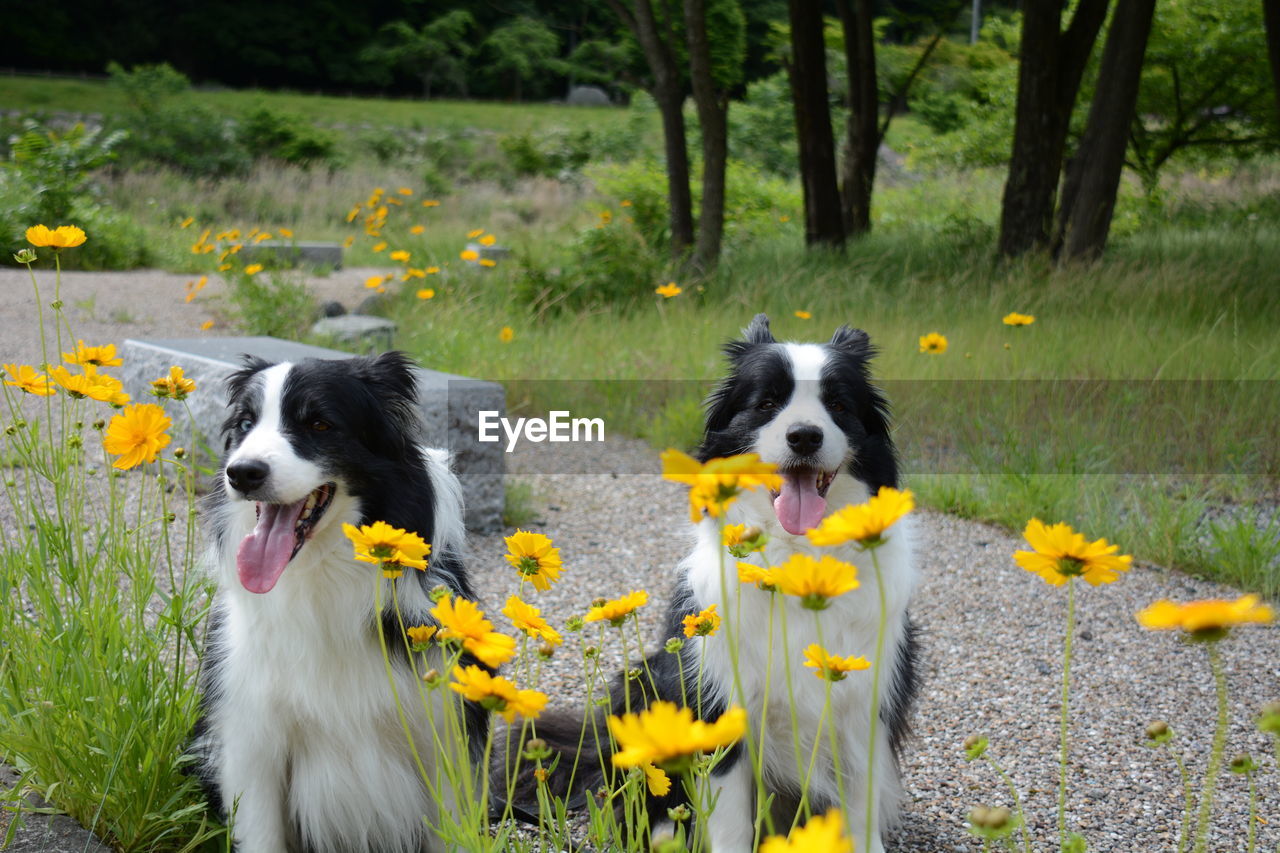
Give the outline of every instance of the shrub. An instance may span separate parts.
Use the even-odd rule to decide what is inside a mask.
[[[575,131],[557,130],[538,138],[528,133],[517,133],[500,137],[498,143],[512,170],[519,176],[543,176],[563,179],[581,171],[592,158],[593,137],[589,128]]]
[[[516,285],[518,297],[538,308],[571,309],[617,303],[625,303],[644,296],[650,296],[664,266],[663,256],[647,241],[639,229],[625,224],[614,223],[584,230],[568,248],[568,259],[563,269],[540,269],[526,262],[526,269]]]
[[[338,161],[336,140],[331,133],[320,129],[301,118],[273,111],[265,106],[260,105],[247,115],[237,130],[237,139],[253,158],[270,158],[307,168],[318,163],[336,166]]]

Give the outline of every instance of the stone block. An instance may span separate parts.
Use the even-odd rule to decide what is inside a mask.
[[[340,243],[320,242],[266,241],[255,244],[246,244],[239,254],[244,263],[262,263],[277,267],[296,267],[301,266],[338,270],[342,268],[343,258],[343,248]]]
[[[194,423],[175,416],[172,445],[201,450],[200,457],[206,463],[222,453],[221,426],[226,417],[225,379],[241,365],[241,355],[249,354],[275,362],[298,361],[308,358],[340,359],[353,357],[351,353],[267,337],[125,340],[123,375],[126,390],[138,401],[150,397],[150,381],[167,373],[172,365],[179,365],[197,384],[197,391],[187,399]],[[415,371],[423,431],[418,440],[429,446],[448,448],[463,487],[467,528],[476,532],[490,532],[501,527],[504,504],[504,455],[501,443],[479,443],[476,431],[479,410],[495,410],[505,415],[505,394],[501,385],[418,367]]]
[[[374,353],[386,351],[392,348],[396,325],[393,321],[382,317],[359,314],[344,314],[346,315],[324,317],[316,322],[311,329],[312,334],[327,339],[339,345],[346,345],[361,353]]]

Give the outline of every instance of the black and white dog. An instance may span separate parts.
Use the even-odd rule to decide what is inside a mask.
[[[213,809],[232,820],[237,851],[251,853],[439,850],[444,846],[426,827],[451,806],[448,793],[429,797],[396,709],[397,692],[428,773],[432,773],[431,733],[393,605],[393,588],[404,625],[431,624],[429,590],[441,583],[461,597],[474,598],[460,558],[464,545],[462,493],[444,452],[422,448],[412,364],[398,353],[371,358],[274,364],[246,357],[245,366],[230,378],[224,461],[205,511],[211,534],[209,561],[218,584],[206,641],[200,717],[191,748]],[[341,524],[370,524],[377,520],[416,533],[432,545],[427,572],[408,570],[397,580],[382,579],[377,567],[356,561]],[[488,726],[487,713],[468,703],[465,720],[470,749],[481,749]],[[379,631],[388,643],[396,689],[387,675]]]
[[[851,546],[818,548],[804,536],[830,512],[865,501],[883,486],[898,486],[897,464],[884,397],[870,382],[868,363],[873,354],[867,333],[841,326],[827,344],[778,343],[772,336],[766,315],[758,315],[738,340],[725,345],[731,371],[709,397],[700,460],[752,452],[777,466],[785,481],[779,493],[743,492],[726,512],[726,523],[755,526],[770,537],[764,552],[751,554],[746,562],[775,567],[797,553],[832,556],[859,566],[860,588],[835,598],[821,615],[825,648],[834,655],[873,658],[880,615],[876,577],[869,555]],[[825,682],[803,667],[805,647],[819,641],[813,614],[792,597],[779,595],[777,606],[786,607],[786,640],[780,612],[770,618],[771,593],[738,582],[735,558],[724,551],[715,520],[705,519],[695,526],[696,546],[682,562],[663,637],[681,637],[683,618],[713,604],[734,627],[741,685],[736,687],[727,631],[686,641],[679,658],[661,651],[649,658],[645,675],[633,682],[631,701],[634,708],[638,684],[646,703],[658,699],[682,703],[680,666],[690,695],[701,678],[701,693],[685,702],[705,719],[714,720],[730,705],[745,706],[761,750],[763,773],[776,824],[784,834],[801,799],[803,768],[807,768],[824,703]],[[900,793],[898,758],[917,686],[915,630],[906,610],[915,583],[910,516],[894,524],[877,554],[884,581],[886,620],[878,708],[871,709],[872,673],[857,671],[832,686],[833,719],[838,738],[848,833],[863,851],[868,796],[872,799],[871,853],[884,850],[880,832],[896,818]],[[749,853],[760,840],[755,836],[756,790],[747,749],[740,743],[712,771],[718,801],[706,828],[713,853]],[[811,814],[821,814],[841,803],[835,764],[824,731],[807,795]],[[539,735],[563,752],[577,732],[552,719],[539,723]],[[650,815],[656,826],[684,796],[678,783],[667,797],[650,799]],[[866,785],[871,713],[879,714],[873,789]],[[788,669],[794,697],[799,744],[794,744],[788,696]],[[615,715],[623,712],[621,682],[613,690]],[[585,778],[580,784],[592,788],[600,779]]]

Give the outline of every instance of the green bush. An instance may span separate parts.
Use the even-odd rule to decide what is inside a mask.
[[[237,139],[252,157],[273,159],[307,168],[317,164],[338,165],[337,143],[333,135],[298,117],[277,112],[260,105],[246,116],[237,130]]]
[[[279,337],[292,340],[300,339],[308,329],[315,315],[315,301],[303,283],[276,272],[264,271],[251,275],[241,270],[226,275],[235,319],[241,330],[250,335]]]
[[[557,178],[564,178],[581,171],[592,158],[593,138],[589,128],[575,131],[557,130],[538,138],[528,133],[509,134],[499,138],[498,144],[512,170],[519,176],[541,176]]]

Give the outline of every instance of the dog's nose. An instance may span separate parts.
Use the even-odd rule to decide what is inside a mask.
[[[819,427],[809,424],[801,424],[790,427],[786,434],[788,444],[792,451],[798,454],[807,455],[814,453],[821,448],[823,441],[823,432]]]
[[[226,470],[226,476],[232,487],[236,490],[246,495],[260,488],[265,482],[270,472],[269,466],[265,463],[257,460],[248,460],[229,465]]]

